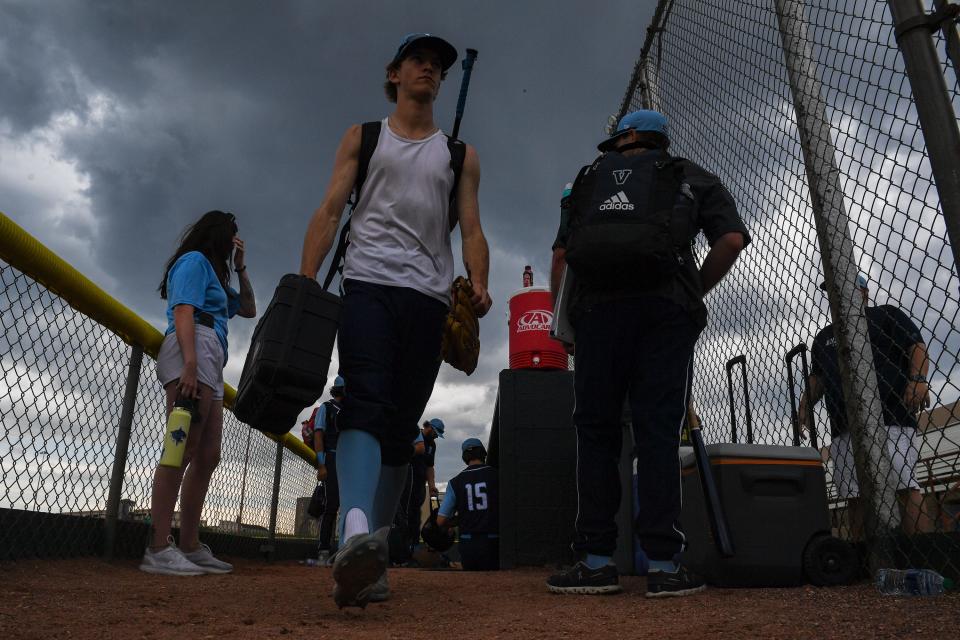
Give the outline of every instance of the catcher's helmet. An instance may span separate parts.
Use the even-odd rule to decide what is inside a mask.
[[[452,530],[448,530],[439,526],[436,522],[436,515],[434,512],[421,529],[421,536],[425,543],[435,550],[442,553],[450,549],[454,542],[454,538]]]

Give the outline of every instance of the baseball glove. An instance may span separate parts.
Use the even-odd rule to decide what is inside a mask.
[[[442,341],[442,359],[453,367],[470,375],[476,369],[480,347],[478,317],[470,300],[473,295],[472,284],[460,275],[454,282],[452,288],[452,304],[445,322]]]

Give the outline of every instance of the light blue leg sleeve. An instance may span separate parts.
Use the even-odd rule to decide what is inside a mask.
[[[374,500],[379,480],[380,460],[380,445],[377,439],[369,433],[358,429],[351,429],[340,433],[337,445],[337,470],[340,498],[339,541],[343,542],[343,530],[347,514],[351,509],[358,508],[365,514],[369,523],[373,514]]]

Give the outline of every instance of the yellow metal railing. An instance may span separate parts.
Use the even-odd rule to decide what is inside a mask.
[[[149,355],[155,359],[163,339],[163,334],[126,306],[114,298],[6,216],[0,211],[0,258],[41,284],[67,302],[71,307],[97,322],[131,346],[138,345]],[[279,437],[264,433],[267,437],[282,442],[284,447],[315,466],[315,453],[298,438],[289,433]],[[232,386],[224,384],[224,406],[231,409],[236,399],[236,391]]]

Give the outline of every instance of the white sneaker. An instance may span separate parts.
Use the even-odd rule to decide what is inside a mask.
[[[219,574],[224,574],[232,572],[234,568],[232,564],[225,562],[214,557],[209,546],[200,542],[200,547],[196,550],[192,552],[182,554],[186,559],[201,569],[204,573]]]
[[[139,568],[140,570],[148,573],[165,575],[186,576],[200,575],[204,574],[205,570],[189,560],[184,555],[175,545],[171,535],[168,539],[168,546],[161,550],[155,552],[147,548]]]

